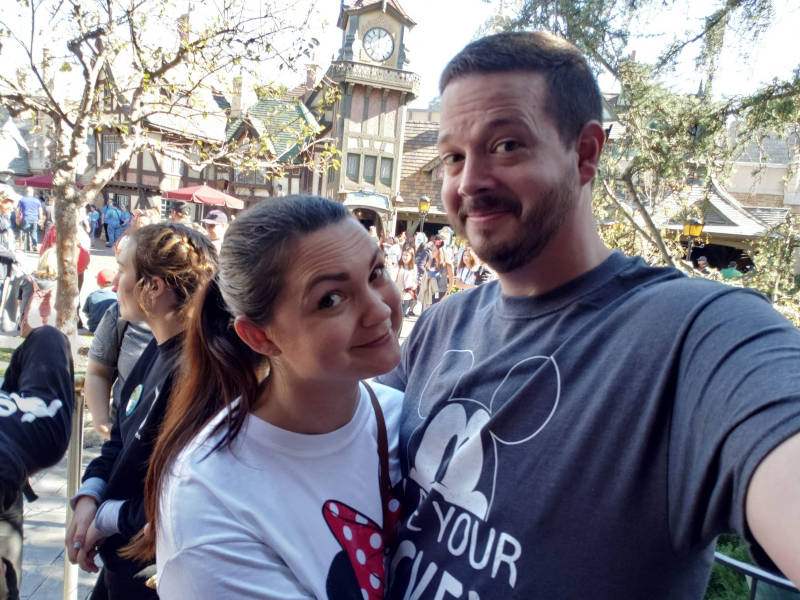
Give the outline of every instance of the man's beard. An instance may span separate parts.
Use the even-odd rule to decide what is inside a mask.
[[[506,207],[517,217],[519,225],[519,235],[514,239],[499,240],[498,242],[471,240],[464,230],[469,207],[474,207],[479,203],[475,202],[461,208],[457,220],[457,234],[467,238],[478,256],[498,273],[508,273],[523,266],[539,256],[560,229],[579,201],[579,192],[568,174],[552,187],[542,194],[524,215],[519,201],[503,197],[484,197],[480,202],[480,206]],[[570,252],[567,247],[564,252]]]

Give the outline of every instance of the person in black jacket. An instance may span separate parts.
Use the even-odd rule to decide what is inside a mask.
[[[116,279],[120,316],[129,321],[146,321],[155,336],[134,367],[124,385],[110,439],[103,445],[100,456],[90,463],[86,470],[81,488],[71,501],[75,511],[65,539],[70,560],[90,572],[98,572],[93,559],[98,552],[103,559],[103,568],[91,595],[91,599],[157,598],[155,592],[144,585],[144,580],[135,575],[148,565],[119,556],[119,552],[145,524],[143,505],[144,481],[152,448],[170,395],[172,383],[177,370],[185,326],[193,295],[213,277],[217,269],[216,250],[205,236],[182,224],[152,224],[132,232],[118,259],[119,271]]]
[[[74,404],[74,385],[73,366],[67,337],[53,327],[45,326],[33,330],[12,355],[0,392],[0,553],[3,581],[0,585],[0,599],[5,594],[10,598],[17,597],[21,566],[23,506],[23,490],[30,497],[32,493],[27,483],[28,478],[40,470],[56,463],[61,459],[68,445]]]

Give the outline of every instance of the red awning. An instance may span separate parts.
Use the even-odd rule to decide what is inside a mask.
[[[35,175],[28,177],[15,178],[14,183],[18,186],[26,186],[42,189],[52,189],[53,173],[42,173],[44,174]],[[79,183],[76,185],[80,188],[85,187]]]
[[[193,186],[164,192],[162,197],[173,200],[179,200],[188,202],[218,206],[227,206],[228,208],[239,209],[244,208],[244,202],[238,198],[217,190],[204,184],[204,185]]]

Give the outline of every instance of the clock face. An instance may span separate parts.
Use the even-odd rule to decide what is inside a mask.
[[[368,30],[364,36],[363,41],[363,47],[370,58],[376,61],[381,62],[386,60],[392,55],[394,48],[394,43],[391,35],[387,30],[380,27],[375,27]]]

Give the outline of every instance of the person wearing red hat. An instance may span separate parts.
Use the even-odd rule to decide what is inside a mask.
[[[117,301],[117,293],[113,286],[113,281],[116,274],[110,269],[101,269],[97,276],[98,289],[89,294],[83,306],[83,311],[87,317],[88,328],[93,334],[106,311],[113,303]]]

